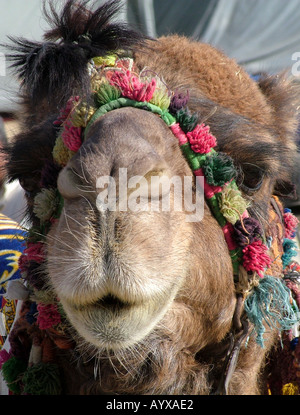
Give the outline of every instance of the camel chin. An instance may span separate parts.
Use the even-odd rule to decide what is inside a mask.
[[[163,317],[168,309],[174,298],[176,291],[174,288],[167,293],[158,298],[136,304],[125,303],[115,297],[108,295],[93,303],[82,305],[78,305],[66,299],[61,299],[63,307],[71,323],[81,337],[86,342],[93,345],[99,350],[109,350],[116,351],[128,348],[143,340],[147,336]]]
[[[97,230],[93,214],[89,211],[87,202],[74,200],[72,204],[66,201],[63,213],[48,235],[48,249],[47,268],[49,284],[57,295],[69,321],[85,346],[92,345],[99,351],[108,350],[120,350],[133,346],[144,339],[158,324],[161,319],[172,309],[174,300],[182,289],[188,277],[188,249],[191,238],[191,225],[179,220],[180,212],[171,214],[169,220],[159,221],[156,213],[141,212],[136,218],[131,212],[121,215],[110,212],[106,215],[98,213],[101,217],[101,228]],[[118,220],[120,227],[117,239],[109,224]],[[76,227],[82,220],[80,215],[84,212],[87,221],[80,229],[80,233]],[[168,232],[175,220],[178,225],[176,231]],[[140,220],[144,223],[143,232],[138,231]],[[165,227],[165,231],[159,234],[156,229]],[[107,252],[106,237],[109,245],[109,256]],[[156,239],[150,237],[155,231]]]

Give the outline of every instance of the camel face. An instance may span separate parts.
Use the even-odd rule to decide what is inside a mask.
[[[147,335],[166,312],[185,279],[189,261],[189,248],[192,241],[192,227],[185,218],[186,214],[183,209],[175,211],[171,202],[169,211],[163,212],[159,205],[161,194],[151,193],[151,178],[177,176],[184,170],[191,176],[176,146],[170,153],[170,147],[176,140],[161,120],[154,115],[143,111],[123,109],[106,115],[98,122],[78,153],[59,174],[58,189],[64,200],[64,207],[61,216],[48,235],[48,265],[49,277],[71,322],[81,335],[97,347],[117,349],[132,345]],[[113,181],[115,193],[110,198],[117,203],[110,209],[102,209],[98,200],[100,196],[99,181],[107,176]],[[132,197],[133,188],[129,188],[132,178],[149,185],[145,195]],[[173,186],[168,196],[173,200],[174,190]],[[174,166],[171,162],[177,158],[181,161]],[[137,212],[132,205],[137,198]]]

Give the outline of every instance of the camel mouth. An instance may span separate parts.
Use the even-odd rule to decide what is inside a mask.
[[[166,312],[170,300],[165,302],[149,301],[138,303],[128,303],[111,294],[108,294],[95,301],[84,305],[75,304],[67,301],[63,301],[63,306],[71,323],[78,333],[86,342],[91,344],[102,350],[123,350],[134,345],[146,337]]]
[[[133,306],[135,304],[130,304],[126,302],[111,294],[109,294],[101,298],[91,305],[94,307],[97,307],[111,310],[112,311],[118,311],[127,309]]]
[[[125,310],[131,308],[135,305],[133,304],[122,300],[116,296],[112,294],[108,294],[104,296],[89,304],[79,305],[73,305],[73,308],[80,312],[85,311],[89,309],[97,310],[97,309],[105,311],[106,310],[112,312],[116,312],[127,311]]]

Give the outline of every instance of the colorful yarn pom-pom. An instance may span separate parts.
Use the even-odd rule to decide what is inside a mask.
[[[285,209],[284,217],[285,229],[285,237],[289,239],[293,239],[295,236],[296,229],[299,223],[299,220],[292,214],[290,209]]]
[[[192,149],[195,153],[199,153],[206,154],[210,152],[212,148],[213,148],[217,145],[216,138],[211,134],[210,133],[210,127],[204,124],[200,124],[202,125],[197,125],[192,131],[187,133],[187,136],[190,143]]]
[[[182,108],[184,109],[180,109],[176,114],[176,117],[177,121],[180,125],[182,130],[186,133],[187,133],[193,130],[196,126],[198,122],[198,116],[195,114],[191,114],[191,113],[188,108]]]
[[[257,272],[260,277],[263,277],[263,271],[270,266],[271,262],[271,258],[267,255],[268,248],[263,244],[261,240],[257,240],[246,246],[243,250],[243,265],[246,271]]]
[[[220,207],[220,211],[227,221],[234,225],[240,218],[246,210],[249,204],[242,196],[240,191],[231,187],[227,186],[221,194],[219,202]]]
[[[147,101],[148,103],[152,98],[155,90],[156,84],[155,78],[148,82],[144,82],[146,83],[141,82],[139,78],[131,73],[130,71],[122,72],[115,72],[111,77],[110,82],[113,86],[117,86],[122,92],[123,96],[139,102]]]
[[[176,115],[177,112],[183,108],[185,108],[186,107],[189,100],[189,92],[188,90],[186,94],[178,92],[175,92],[171,99],[169,110],[170,113]]]
[[[238,220],[235,224],[233,230],[233,235],[236,242],[240,247],[244,247],[249,244],[250,244],[255,240],[261,237],[263,231],[259,221],[254,218],[249,217],[242,220]]]
[[[21,390],[20,383],[24,372],[26,371],[27,367],[27,363],[23,360],[16,357],[11,357],[10,359],[5,362],[2,366],[2,375],[6,382],[8,387],[12,392],[16,394],[20,394]]]
[[[236,170],[232,159],[227,154],[221,153],[213,153],[208,156],[202,166],[202,168],[206,178],[208,184],[215,186],[223,186],[230,181],[236,177]]]
[[[98,107],[106,104],[117,99],[121,96],[121,91],[116,87],[112,85],[107,82],[103,82],[101,85],[101,89],[100,87],[96,92],[94,96],[95,105]]]
[[[82,143],[82,128],[80,127],[75,127],[71,122],[67,121],[64,125],[64,128],[62,132],[62,138],[63,142],[68,149],[73,152],[77,152],[79,149]]]
[[[44,304],[40,303],[37,307],[38,313],[37,322],[40,329],[45,330],[50,328],[60,323],[61,321],[61,317],[56,304]]]
[[[50,363],[46,363],[40,362],[27,369],[22,378],[22,381],[24,385],[24,393],[28,394],[37,395],[60,395],[62,388],[60,378],[60,372],[58,366],[54,364]]]
[[[255,330],[257,334],[257,342],[262,348],[264,344],[263,335],[265,331],[264,321],[268,326],[282,330],[288,330],[292,328],[294,324],[298,322],[298,317],[295,311],[296,307],[295,301],[291,302],[290,291],[281,280],[275,277],[266,276],[261,279],[259,285],[255,287],[251,295],[246,298],[245,303],[245,310],[249,319],[254,325]]]

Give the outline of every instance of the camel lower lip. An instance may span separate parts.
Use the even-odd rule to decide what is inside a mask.
[[[139,304],[129,304],[122,301],[111,296],[106,296],[92,303],[83,305],[77,305],[64,301],[63,306],[70,321],[73,326],[84,339],[95,346],[100,349],[118,350],[127,348],[140,341],[149,333],[165,312],[165,304],[154,302],[147,302]]]

